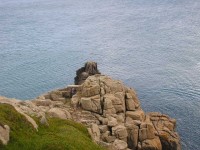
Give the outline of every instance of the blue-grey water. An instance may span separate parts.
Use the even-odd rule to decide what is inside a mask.
[[[0,0],[0,95],[21,99],[31,99],[47,91],[66,86],[68,84],[73,83],[73,79],[76,69],[82,66],[84,62],[90,60],[97,61],[101,72],[121,80],[126,84],[135,88],[141,101],[144,111],[159,111],[177,119],[177,127],[181,137],[183,150],[198,150],[200,146],[200,0],[82,0]]]

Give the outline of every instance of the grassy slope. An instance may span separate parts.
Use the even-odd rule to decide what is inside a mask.
[[[100,148],[98,145],[94,144],[90,138],[86,128],[82,125],[69,120],[63,120],[56,118],[49,118],[48,120],[49,126],[40,125],[38,130],[40,131],[36,132],[29,122],[11,106],[6,104],[0,104],[0,123],[9,125],[11,129],[10,138],[9,144],[6,146],[2,146],[0,143],[0,149],[7,150],[103,150],[103,148]]]

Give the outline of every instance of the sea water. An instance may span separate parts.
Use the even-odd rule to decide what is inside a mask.
[[[200,146],[200,47],[200,1],[196,0],[82,0],[0,0],[0,95],[21,99],[31,99],[45,92],[71,84],[75,75],[75,71],[82,66],[85,62],[90,60],[98,62],[99,69],[102,73],[123,81],[127,85],[136,89],[143,108],[146,112],[151,111],[158,111],[169,115],[177,120],[177,129],[181,137],[183,150],[198,150]]]

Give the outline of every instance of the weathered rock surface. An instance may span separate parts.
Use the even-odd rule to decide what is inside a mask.
[[[168,150],[166,149],[180,150],[180,140],[178,135],[175,131],[175,120],[170,118],[166,115],[163,115],[159,113],[150,113],[146,114],[140,107],[140,103],[134,90],[123,85],[122,82],[114,80],[107,76],[101,75],[97,75],[89,76],[82,84],[82,89],[73,96],[76,97],[76,109],[82,109],[90,112],[95,116],[96,116],[101,136],[100,135],[100,139],[96,137],[96,132],[91,132],[95,138],[92,138],[98,143],[107,143],[112,145],[114,149],[120,149],[120,150],[128,148],[134,150]],[[92,131],[92,124],[88,124],[88,125]]]
[[[40,118],[40,123],[43,124],[48,125],[48,123],[45,114],[51,117],[57,117],[63,119],[70,119],[83,124],[88,128],[88,131],[95,142],[113,150],[181,150],[179,134],[175,131],[176,125],[176,121],[168,116],[155,112],[145,114],[140,105],[136,92],[132,89],[126,86],[120,81],[114,80],[107,76],[100,74],[97,68],[97,64],[93,62],[85,63],[85,67],[83,67],[77,71],[77,75],[75,79],[75,84],[81,84],[74,96],[70,88],[66,88],[50,92],[40,96],[37,99],[29,101],[23,101],[11,99],[11,100],[4,97],[0,97],[0,103],[6,103],[12,105],[19,112],[26,117],[26,118],[37,130],[37,124],[30,116],[35,116]],[[1,137],[0,140],[3,141]]]
[[[159,137],[163,147],[163,150],[169,150],[167,149],[174,150],[179,150],[181,149],[180,144],[180,140],[179,136],[177,132],[175,132],[176,122],[176,120],[175,119],[171,119],[169,116],[161,114],[162,113],[153,112],[148,114],[150,119],[154,126],[156,131],[156,135]]]
[[[92,138],[93,138],[94,142],[98,142],[96,143],[100,142],[100,133],[99,126],[96,124],[92,123],[91,126],[91,128],[88,128],[88,131]]]
[[[47,113],[52,117],[55,117],[63,119],[71,119],[71,114],[66,110],[59,108],[51,108],[50,111],[49,109]]]

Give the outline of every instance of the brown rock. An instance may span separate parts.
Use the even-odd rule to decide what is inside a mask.
[[[104,103],[103,107],[104,105],[104,110],[106,110],[104,114],[114,114],[122,112],[125,112],[125,107],[122,101],[123,100],[121,100],[117,97],[116,97],[112,94],[108,94],[104,95]]]
[[[121,124],[119,123],[124,123],[125,122],[124,115],[125,114],[118,114],[116,117],[118,123]]]
[[[143,123],[140,125],[139,134],[139,140],[142,141],[148,139],[154,139],[155,137],[155,130],[153,126],[153,124],[149,123]]]
[[[142,121],[144,118],[144,111],[140,109],[139,110],[131,111],[126,111],[126,117],[129,117],[133,119],[134,120],[138,120]]]
[[[52,105],[52,101],[49,99],[38,99],[31,102],[35,103],[36,106],[48,106]]]
[[[108,123],[108,119],[107,118],[103,118],[102,123],[103,125],[107,125]]]
[[[162,113],[160,113],[153,112],[148,114],[150,117],[150,119],[155,127],[156,131],[157,131],[157,135],[160,139],[162,146],[163,150],[169,150],[167,149],[174,150],[181,150],[180,139],[179,135],[174,131],[176,125],[176,121],[174,119],[170,119],[169,116],[161,114]]]
[[[106,97],[104,99],[104,110],[115,108],[114,107],[112,103],[112,100],[110,98]]]
[[[103,115],[104,117],[114,114],[116,114],[116,112],[115,108],[110,108],[112,109],[103,110]]]
[[[100,132],[99,128],[97,124],[92,123],[91,126],[90,130],[89,128],[89,132],[91,135],[93,140],[97,143],[100,141]]]
[[[126,112],[125,111],[125,107],[122,105],[114,105],[114,107],[116,111],[116,113]]]
[[[102,112],[100,99],[100,95],[95,95],[97,96],[89,97],[82,97],[80,103],[83,109],[86,110],[94,112],[101,114]]]
[[[111,136],[109,131],[106,131],[106,132],[102,134],[102,140],[108,143],[111,143],[115,141],[116,137],[115,136]]]
[[[104,86],[106,94],[114,94],[120,92],[124,92],[124,88],[122,83],[119,81],[113,80],[110,78],[106,76],[100,76],[100,81]]]
[[[99,125],[100,133],[106,133],[104,132],[108,131],[108,126],[106,125]]]
[[[94,86],[87,88],[83,88],[82,92],[82,96],[85,97],[90,97],[100,94],[100,87],[98,86]]]
[[[132,150],[136,150],[138,145],[138,141],[139,127],[135,125],[132,124],[132,125],[127,126],[128,137],[127,144],[128,142],[128,147],[132,149]]]
[[[59,101],[61,97],[62,98],[63,98],[62,93],[63,92],[58,91],[54,91],[50,93],[50,96],[51,100],[55,101]]]
[[[118,123],[116,118],[110,116],[109,118],[108,116],[108,125],[109,127],[113,127],[117,125]]]
[[[51,117],[55,117],[63,119],[71,119],[71,114],[66,110],[65,110],[58,108],[51,108],[48,112],[48,113]]]
[[[116,139],[113,144],[113,149],[118,150],[126,150],[128,145],[127,144],[125,141],[120,140]]]
[[[118,92],[114,93],[114,96],[118,98],[119,98],[122,103],[122,104],[126,102],[124,100],[125,96],[125,92],[121,91],[123,92]]]
[[[75,108],[78,107],[80,99],[80,97],[77,93],[76,95],[73,95],[71,101],[72,108],[73,107]]]
[[[126,142],[128,134],[127,131],[126,127],[122,125],[119,125],[112,128],[112,135],[116,136],[117,138],[121,140],[125,140]]]
[[[130,111],[132,111],[136,110],[136,107],[133,99],[126,99],[126,109]]]
[[[158,137],[157,137],[153,139],[150,139],[144,140],[138,148],[138,150],[162,150],[162,146],[160,141]]]
[[[107,142],[110,143],[114,142],[116,139],[116,137],[114,136],[108,136],[106,139]]]
[[[134,101],[135,107],[136,109],[140,107],[140,104],[136,93],[133,89],[129,88],[127,88],[126,93],[126,99],[132,99]]]

